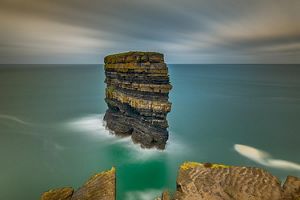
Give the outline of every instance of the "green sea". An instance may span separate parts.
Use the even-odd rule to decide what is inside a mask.
[[[165,151],[143,149],[131,142],[130,138],[119,138],[112,135],[106,130],[102,119],[107,108],[104,99],[104,73],[102,65],[0,65],[0,196],[2,200],[30,200],[39,199],[41,193],[50,189],[66,186],[79,187],[92,175],[115,166],[117,170],[117,192],[118,200],[150,200],[157,196],[166,188],[174,190],[178,166],[185,161],[212,162],[234,165],[256,166],[267,169],[282,180],[288,175],[300,176],[300,65],[169,65],[170,78],[173,88],[169,95],[173,110],[168,115],[170,138]]]

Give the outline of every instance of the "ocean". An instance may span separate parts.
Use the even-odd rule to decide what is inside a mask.
[[[175,190],[177,171],[180,164],[185,161],[208,162],[261,167],[268,170],[282,180],[288,175],[300,176],[300,65],[203,65],[169,64],[170,81],[173,87],[170,93],[172,109],[168,116],[170,138],[165,151],[143,149],[131,142],[130,138],[121,138],[113,136],[105,129],[103,117],[107,107],[104,101],[105,90],[103,65],[0,65],[0,199],[13,200],[29,200],[38,199],[43,192],[53,188],[68,186],[78,188],[94,174],[115,166],[117,170],[117,192],[118,200],[148,200],[160,195],[164,189]]]

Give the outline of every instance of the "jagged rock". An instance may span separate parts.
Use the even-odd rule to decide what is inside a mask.
[[[162,194],[161,200],[170,200],[170,195],[168,191],[164,191]]]
[[[106,123],[107,128],[117,135],[127,136],[131,136],[133,141],[142,145],[140,146],[148,148],[155,147],[160,149],[164,149],[168,138],[168,123],[166,119],[168,113],[171,109],[171,104],[168,100],[168,94],[172,87],[169,80],[167,65],[164,62],[163,54],[152,52],[128,52],[104,57],[105,67],[104,65],[106,78],[105,81],[107,85],[106,92],[106,96],[105,100],[108,106],[104,119]]]
[[[177,179],[177,188],[174,199],[179,200],[282,200],[282,190],[279,179],[262,169],[250,167],[241,167],[229,166],[214,164],[205,164],[190,162],[181,165]]]
[[[100,173],[97,174],[92,177],[80,188],[76,191],[75,191],[71,188],[63,188],[59,189],[51,190],[42,194],[41,200],[115,200],[116,198],[116,181],[115,168],[112,168],[111,170]]]
[[[115,169],[113,168],[109,171],[103,172],[95,175],[88,180],[83,186],[74,193],[71,199],[72,200],[114,200],[116,197],[116,182]]]
[[[74,191],[73,188],[67,187],[66,188],[62,188],[50,190],[44,193],[43,194],[41,198],[41,200],[71,200],[71,198],[73,194]]]
[[[300,179],[296,177],[290,176],[288,176],[283,186],[284,200],[299,200],[300,198]]]
[[[280,182],[275,176],[262,169],[251,167],[228,166],[218,164],[187,162],[180,166],[176,183],[177,183],[177,188],[173,198],[168,191],[164,191],[161,197],[156,198],[156,200],[300,200],[300,179],[292,176],[288,176],[282,188]],[[63,188],[51,190],[42,194],[41,200],[116,200],[116,179],[115,170],[113,167],[111,170],[97,174],[88,180],[81,188],[74,192],[73,188]]]

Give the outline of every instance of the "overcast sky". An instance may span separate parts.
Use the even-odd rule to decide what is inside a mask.
[[[300,0],[0,0],[0,63],[103,63],[103,57],[108,54],[132,50],[157,51],[165,54],[166,62],[171,63],[300,63]]]

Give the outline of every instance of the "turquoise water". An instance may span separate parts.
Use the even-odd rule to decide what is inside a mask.
[[[109,134],[103,126],[102,118],[106,108],[104,100],[104,73],[101,65],[15,65],[9,66],[1,65],[0,70],[0,154],[1,158],[0,173],[0,199],[12,200],[27,199],[38,199],[41,193],[51,188],[67,186],[80,187],[92,174],[117,166],[117,184],[118,200],[148,200],[159,194],[165,188],[174,189],[178,165],[187,160],[224,163],[232,165],[242,165],[263,167],[282,179],[287,175],[300,176],[300,65],[169,65],[171,82],[173,86],[169,99],[173,103],[172,112],[168,115],[170,136],[166,151],[142,150],[127,138],[117,138]]]

